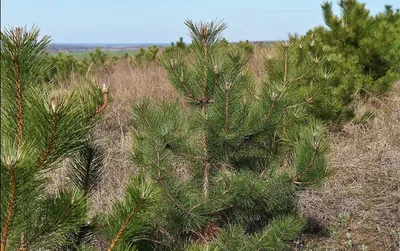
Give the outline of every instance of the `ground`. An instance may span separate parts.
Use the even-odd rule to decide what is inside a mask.
[[[332,142],[329,162],[335,173],[331,179],[321,188],[304,192],[301,196],[300,202],[302,212],[310,221],[309,233],[305,233],[302,237],[294,246],[294,250],[400,250],[400,82],[398,82],[391,93],[386,97],[372,97],[366,102],[359,102],[358,107],[359,114],[372,110],[375,114],[364,122],[346,124],[340,131],[329,133]]]

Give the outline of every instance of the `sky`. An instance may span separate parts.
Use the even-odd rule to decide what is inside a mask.
[[[320,6],[323,0],[204,0],[200,1],[184,0],[144,0],[138,1],[128,0],[9,0],[1,0],[1,29],[18,26],[25,26],[30,27],[34,24],[39,26],[42,35],[50,35],[54,43],[167,43],[178,40],[182,36],[186,42],[190,42],[184,22],[187,18],[196,21],[210,21],[222,18],[228,26],[223,35],[228,41],[248,40],[252,41],[271,40],[282,40],[287,38],[288,33],[304,34],[308,30],[324,23]],[[400,8],[400,0],[364,0],[368,9],[374,14],[384,10],[384,4],[391,4],[396,8]],[[337,6],[337,0],[333,0],[335,13],[339,13]]]

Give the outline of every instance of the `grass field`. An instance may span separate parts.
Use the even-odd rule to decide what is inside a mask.
[[[124,50],[106,51],[104,49],[104,51],[107,55],[113,57],[111,56],[123,57],[126,53],[129,55],[134,55],[140,50]],[[79,52],[63,52],[63,53],[71,55],[79,59],[81,59],[85,57],[89,57],[89,53],[92,51],[83,51]],[[49,55],[55,55],[58,53],[52,53]]]

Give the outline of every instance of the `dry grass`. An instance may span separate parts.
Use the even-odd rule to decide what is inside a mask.
[[[320,227],[314,227],[315,235],[304,236],[302,243],[297,245],[296,250],[361,250],[366,248],[370,250],[400,250],[400,81],[389,96],[383,99],[372,98],[368,103],[359,103],[359,109],[360,114],[366,110],[375,110],[376,116],[365,124],[356,124],[350,123],[344,126],[342,131],[331,134],[332,148],[329,157],[330,166],[335,170],[334,176],[320,189],[304,192],[301,197],[301,211]]]
[[[129,133],[131,122],[130,117],[132,104],[136,101],[147,97],[153,100],[173,100],[179,97],[174,89],[167,79],[163,68],[157,64],[152,64],[133,67],[125,61],[120,61],[111,73],[105,73],[97,75],[97,82],[104,83],[110,87],[110,92],[112,95],[112,101],[107,109],[105,116],[101,124],[96,128],[95,133],[100,139],[102,145],[106,147],[105,172],[100,189],[93,195],[93,207],[94,211],[107,211],[115,200],[122,198],[126,182],[134,173],[135,169],[129,159],[129,154],[131,146],[130,131]]]

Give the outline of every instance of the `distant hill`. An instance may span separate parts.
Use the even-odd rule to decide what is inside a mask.
[[[145,48],[153,46],[161,47],[165,47],[171,45],[168,43],[147,43],[115,44],[111,44],[91,43],[53,43],[49,45],[48,50],[53,53],[60,52],[81,52],[91,50],[93,50],[97,48],[101,48],[102,50],[109,51],[132,50],[137,50],[141,48]]]
[[[51,43],[47,50],[52,53],[63,52],[84,52],[96,49],[96,48],[100,48],[105,51],[117,51],[138,50],[141,48],[147,48],[152,46],[156,46],[161,48],[166,47],[172,45],[169,43],[114,43],[110,44],[102,43]],[[265,44],[271,44],[277,41],[250,41],[251,43],[256,44],[262,43]],[[233,45],[239,42],[231,42]]]

